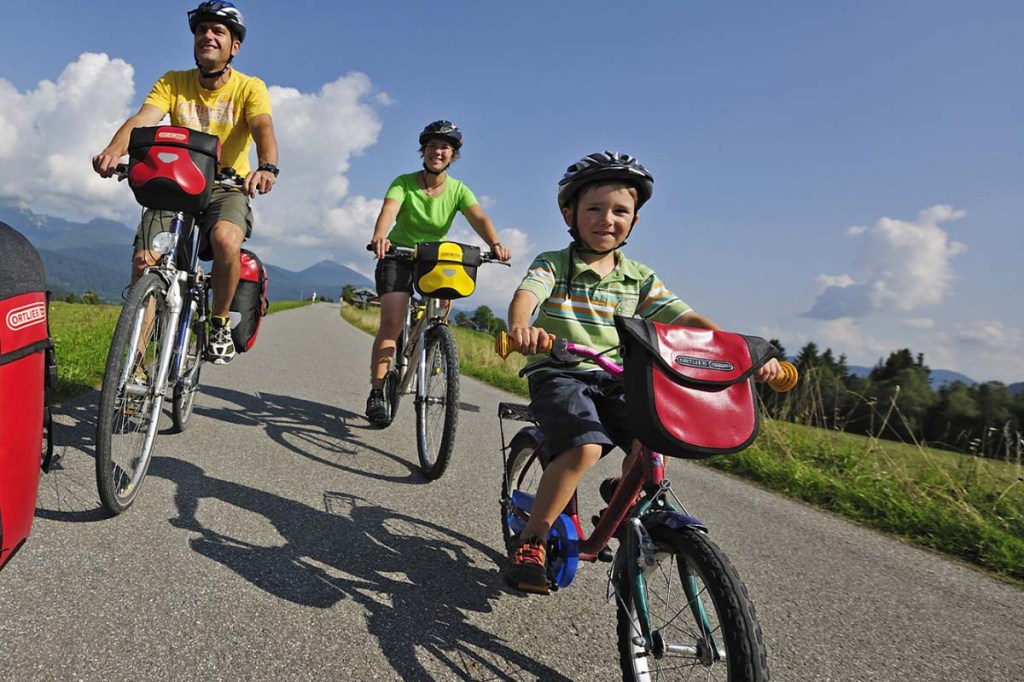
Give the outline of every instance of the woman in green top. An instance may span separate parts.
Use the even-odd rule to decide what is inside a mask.
[[[391,422],[382,391],[384,378],[394,357],[396,340],[402,329],[409,299],[413,291],[413,271],[411,262],[382,258],[392,244],[410,248],[421,242],[441,241],[445,238],[457,212],[462,212],[476,233],[484,240],[499,259],[506,262],[511,256],[510,251],[499,242],[496,230],[470,189],[460,181],[447,175],[448,166],[458,157],[464,139],[457,126],[444,119],[427,125],[419,136],[423,170],[397,177],[390,186],[375,224],[371,245],[379,261],[374,274],[381,307],[379,328],[373,344],[371,360],[371,389],[366,408],[367,419],[384,427]]]

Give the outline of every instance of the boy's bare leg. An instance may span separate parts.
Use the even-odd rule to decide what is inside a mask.
[[[591,443],[568,450],[560,455],[545,469],[538,486],[528,523],[521,535],[522,538],[535,537],[545,539],[554,521],[570,501],[584,473],[595,465],[602,455],[603,446]]]

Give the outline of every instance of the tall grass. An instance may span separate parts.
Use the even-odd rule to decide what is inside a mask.
[[[769,419],[764,419],[761,434],[754,445],[742,453],[703,460],[704,464],[754,480],[768,488],[910,540],[916,544],[980,566],[1011,582],[1024,583],[1024,475],[1021,465]],[[525,381],[516,375],[525,360],[516,354],[503,362],[494,352],[491,336],[456,327],[462,372],[524,396],[528,394]],[[378,329],[378,311],[342,305],[342,316],[354,325],[372,334]],[[792,408],[798,413],[809,408],[797,404]]]
[[[50,325],[55,347],[58,369],[58,384],[54,397],[57,402],[101,386],[109,346],[121,307],[113,305],[95,305],[75,304],[53,301],[50,310]],[[285,301],[270,303],[269,314],[309,304],[309,302]]]

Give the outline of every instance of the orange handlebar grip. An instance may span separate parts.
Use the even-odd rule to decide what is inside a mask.
[[[778,392],[787,392],[793,389],[797,385],[798,379],[798,372],[796,366],[787,361],[780,361],[780,365],[782,372],[774,379],[768,382],[769,387]]]
[[[505,331],[500,331],[495,338],[495,351],[502,359],[506,359],[512,352],[512,346],[511,339]]]

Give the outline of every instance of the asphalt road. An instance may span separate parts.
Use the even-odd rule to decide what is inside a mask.
[[[417,472],[411,401],[403,404],[396,423],[386,430],[370,429],[363,418],[370,337],[340,321],[337,305],[319,304],[266,317],[256,348],[225,368],[206,366],[195,414],[186,434],[160,436],[146,485],[129,513],[110,519],[100,510],[94,479],[93,438],[98,393],[83,396],[60,408],[57,438],[62,467],[42,478],[34,533],[0,576],[0,680],[617,680],[613,607],[605,601],[606,564],[584,565],[574,585],[550,597],[520,596],[503,588],[498,572],[502,557],[497,497],[501,476],[496,404],[511,397],[470,379],[462,379],[462,411],[455,458],[442,480],[428,483]],[[694,514],[709,524],[713,537],[731,556],[757,605],[775,680],[845,680],[984,681],[1024,679],[1024,592],[952,562],[704,468],[674,461],[669,474]],[[609,459],[588,475],[583,498],[585,509],[597,509],[594,485],[618,465]]]

